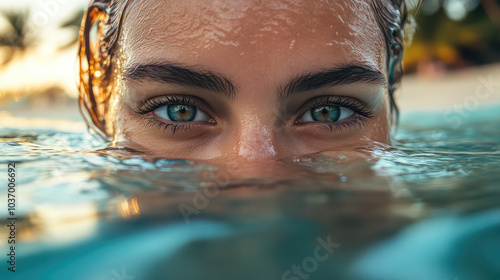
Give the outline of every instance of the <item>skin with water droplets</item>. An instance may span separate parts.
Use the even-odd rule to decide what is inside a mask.
[[[383,37],[377,25],[368,1],[317,1],[295,0],[268,1],[246,0],[235,1],[223,0],[204,1],[196,0],[183,1],[177,0],[167,2],[147,0],[132,3],[125,15],[119,47],[123,69],[134,65],[151,63],[170,62],[206,69],[222,75],[232,81],[236,88],[236,98],[228,100],[214,94],[171,85],[149,83],[131,84],[119,79],[116,86],[120,101],[116,110],[116,143],[127,145],[157,156],[229,162],[266,160],[325,151],[344,151],[360,146],[366,146],[372,141],[386,143],[390,141],[386,87],[362,84],[346,85],[326,90],[319,90],[281,102],[277,97],[277,91],[282,84],[303,73],[314,72],[349,64],[363,64],[385,75],[385,51]],[[179,130],[173,135],[147,129],[131,109],[144,99],[171,93],[191,95],[201,98],[217,112],[217,124],[208,128],[197,127],[188,132]],[[283,122],[282,107],[298,108],[309,99],[325,95],[347,96],[367,104],[374,110],[374,115],[367,125],[341,130],[331,130],[312,125],[295,126],[293,117]]]

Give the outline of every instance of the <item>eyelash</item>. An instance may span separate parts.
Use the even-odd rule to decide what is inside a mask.
[[[348,98],[340,96],[325,96],[321,97],[317,97],[311,101],[307,102],[305,106],[307,109],[300,112],[299,117],[308,111],[317,106],[326,105],[330,105],[348,108],[353,111],[356,115],[350,118],[346,121],[342,120],[332,123],[322,123],[320,124],[328,128],[332,131],[335,130],[333,129],[342,131],[343,129],[356,127],[359,128],[368,124],[369,120],[373,118],[374,114],[373,110],[363,103],[359,101],[355,101],[351,98]],[[302,124],[297,119],[294,124]]]
[[[143,105],[142,108],[138,106],[136,110],[135,111],[136,113],[144,115],[154,111],[155,110],[162,106],[174,104],[184,104],[196,107],[198,110],[200,106],[197,106],[195,101],[189,96],[183,95],[179,96],[173,95],[169,95],[167,96],[163,96],[164,100],[150,99],[146,100]]]
[[[325,96],[321,97],[317,97],[303,106],[307,108],[306,110],[302,110],[299,116],[301,116],[306,112],[317,106],[326,105],[332,105],[341,107],[345,107],[353,111],[356,115],[348,118],[351,120],[345,121],[341,120],[333,123],[321,123],[332,131],[337,130],[341,131],[346,128],[361,127],[368,124],[369,119],[373,118],[374,114],[373,110],[361,102],[352,100],[352,98],[333,96]],[[190,130],[196,124],[188,123],[166,123],[158,119],[150,114],[160,107],[172,104],[184,104],[196,107],[200,111],[200,107],[192,97],[184,95],[169,95],[162,97],[162,100],[154,99],[147,99],[141,107],[137,106],[135,113],[142,115],[141,119],[145,120],[145,126],[153,129],[165,131],[169,128],[171,129],[171,133],[174,134],[177,130],[182,129]],[[294,124],[301,124],[297,119]]]
[[[173,104],[184,104],[196,107],[199,111],[201,106],[198,106],[196,101],[192,97],[184,95],[179,96],[173,95],[163,96],[162,100],[154,99],[149,99],[145,101],[142,107],[137,106],[136,110],[133,111],[138,114],[143,115],[141,118],[144,122],[146,127],[157,130],[161,130],[164,132],[169,128],[171,129],[171,133],[175,134],[177,130],[182,129],[188,130],[193,128],[194,124],[190,123],[166,123],[159,120],[150,114],[160,107]]]

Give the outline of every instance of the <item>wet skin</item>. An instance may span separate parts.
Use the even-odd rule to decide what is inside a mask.
[[[385,47],[382,34],[367,1],[319,1],[297,0],[268,1],[220,0],[163,1],[146,0],[131,2],[126,13],[120,37],[119,60],[116,66],[117,83],[110,113],[115,117],[115,143],[129,146],[155,156],[170,158],[183,158],[224,163],[252,162],[327,151],[338,153],[350,151],[354,148],[370,146],[374,142],[389,143],[390,123],[387,91]]]

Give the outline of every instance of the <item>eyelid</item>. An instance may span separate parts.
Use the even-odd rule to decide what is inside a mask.
[[[324,96],[318,96],[311,99],[305,103],[299,111],[297,115],[297,119],[295,122],[307,111],[317,106],[324,105],[332,105],[341,107],[345,107],[352,110],[357,114],[364,117],[368,118],[372,118],[375,112],[368,105],[357,99],[352,97],[339,96],[329,95]]]
[[[183,104],[196,107],[199,110],[204,112],[215,123],[214,114],[212,108],[204,101],[198,97],[187,95],[163,95],[144,100],[140,103],[134,112],[143,116],[140,117],[146,127],[156,130],[160,130],[164,133],[169,129],[172,134],[176,134],[177,131],[188,130],[192,130],[198,127],[205,127],[204,121],[180,122],[173,122],[166,119],[162,118],[155,113],[156,110],[164,106],[175,104]]]
[[[135,113],[143,115],[153,112],[157,109],[163,106],[177,104],[184,104],[196,107],[198,109],[206,113],[212,118],[215,113],[213,109],[203,100],[195,96],[187,95],[177,95],[173,94],[171,95],[164,95],[151,98],[145,100],[141,102],[137,106],[136,110],[134,110]]]
[[[175,134],[177,131],[182,130],[191,129],[198,126],[200,126],[195,123],[188,122],[186,123],[181,123],[165,122],[158,120],[158,119],[147,114],[147,115],[142,116],[141,119],[144,123],[145,127],[148,127],[152,129],[159,130],[161,130],[164,134],[167,129],[170,129],[172,134]]]

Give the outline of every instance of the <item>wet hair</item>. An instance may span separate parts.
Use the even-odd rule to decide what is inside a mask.
[[[114,72],[117,53],[117,45],[125,11],[131,0],[91,0],[82,21],[79,40],[79,100],[80,110],[90,130],[99,134],[102,138],[106,139],[114,133],[112,125],[107,123],[115,78]],[[388,90],[393,121],[398,118],[398,109],[395,102],[394,93],[398,86],[403,75],[402,62],[404,50],[404,30],[408,20],[408,10],[406,0],[372,0],[371,4],[378,24],[384,36],[387,55]]]

